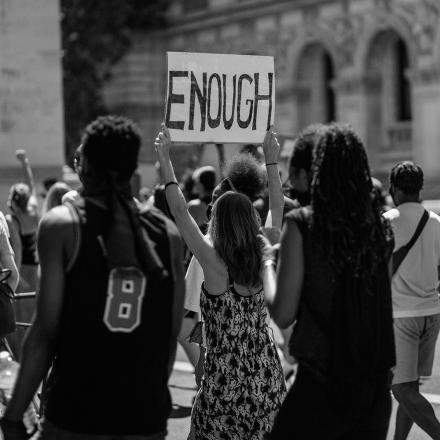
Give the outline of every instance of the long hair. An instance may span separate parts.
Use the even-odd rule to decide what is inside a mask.
[[[239,284],[254,287],[260,284],[260,275],[262,252],[258,235],[260,223],[257,213],[248,197],[239,193],[229,191],[224,194],[214,203],[211,220],[209,224],[208,232],[213,242],[216,251],[220,258],[224,261],[233,280]]]
[[[379,206],[373,195],[373,188],[367,156],[361,140],[348,125],[332,124],[321,129],[314,152],[314,160],[312,166],[311,201],[313,212],[313,234],[320,253],[328,259],[335,276],[348,269],[357,278],[365,279],[382,262],[386,247],[385,238]]]

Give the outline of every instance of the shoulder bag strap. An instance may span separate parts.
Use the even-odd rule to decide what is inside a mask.
[[[425,210],[422,216],[412,237],[408,243],[397,250],[397,251],[393,252],[392,259],[392,275],[394,275],[397,271],[403,261],[412,247],[419,237],[425,226],[429,218],[429,214],[427,210]]]

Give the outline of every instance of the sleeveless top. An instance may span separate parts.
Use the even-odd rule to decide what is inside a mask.
[[[23,234],[21,224],[17,216],[11,215],[12,219],[17,223],[22,247],[22,264],[34,266],[39,264],[37,253],[37,230],[31,233]]]
[[[223,438],[233,440],[267,438],[276,415],[280,408],[286,392],[284,377],[271,330],[267,321],[268,316],[262,289],[248,296],[240,295],[236,290],[229,276],[228,288],[221,295],[212,295],[207,292],[203,284],[200,305],[205,326],[206,340],[206,353],[202,383],[193,408],[192,419],[196,439],[209,440]]]
[[[384,263],[379,266],[375,274],[371,274],[374,288],[372,294],[365,292],[352,296],[349,288],[344,284],[350,277],[343,273],[334,279],[332,269],[329,260],[319,255],[314,244],[310,229],[312,214],[310,206],[291,211],[286,217],[286,221],[295,221],[302,235],[304,260],[304,278],[297,319],[289,345],[291,354],[297,359],[300,365],[314,375],[316,379],[323,381],[345,381],[355,382],[373,380],[379,376],[387,380],[390,368],[395,365],[394,337],[393,333],[391,293],[387,262],[393,248],[392,230],[386,231],[389,254],[384,255]],[[360,357],[369,357],[369,362],[363,366],[355,366],[350,352],[354,341],[360,347]],[[373,317],[377,328],[373,328],[373,322],[362,322],[360,326],[355,320],[364,320],[365,317]],[[365,315],[355,316],[359,307],[366,311]],[[362,301],[362,305],[354,304],[354,301]],[[356,336],[348,338],[348,334]]]
[[[171,407],[170,393],[167,386],[170,355],[174,282],[171,276],[162,280],[150,276],[146,281],[146,286],[138,283],[134,277],[118,286],[116,282],[109,284],[109,272],[101,238],[109,227],[109,212],[84,198],[72,207],[72,214],[80,216],[77,241],[77,256],[66,275],[63,306],[55,358],[48,382],[46,415],[49,421],[61,428],[74,433],[125,435],[150,435],[164,432]],[[171,268],[170,231],[178,234],[174,226],[163,215],[146,211],[142,216],[145,231],[164,267]],[[140,321],[135,329],[117,328],[118,316],[131,313],[140,306]],[[122,297],[123,292],[137,295],[133,301]],[[110,318],[115,324],[109,327]],[[116,314],[112,319],[112,308]]]

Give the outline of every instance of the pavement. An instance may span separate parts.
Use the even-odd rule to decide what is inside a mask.
[[[175,367],[169,383],[173,401],[173,409],[168,425],[168,433],[167,440],[187,440],[190,427],[190,417],[192,400],[196,392],[196,388],[191,366],[187,361],[186,357],[180,347],[179,347],[176,359]],[[432,378],[427,381],[422,385],[421,390],[433,405],[437,416],[440,420],[440,341],[437,341],[436,354]],[[431,438],[414,425],[407,440],[427,440]],[[397,406],[393,399],[393,411],[390,423],[390,427],[387,440],[392,440],[393,438],[395,419],[395,414]]]

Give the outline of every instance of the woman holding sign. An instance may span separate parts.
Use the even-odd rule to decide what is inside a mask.
[[[206,237],[202,234],[187,210],[185,200],[177,183],[169,155],[171,141],[168,129],[164,125],[155,142],[157,154],[166,182],[166,196],[177,225],[188,246],[202,265],[204,276],[201,299],[201,308],[206,331],[207,349],[202,384],[195,401],[192,418],[196,440],[227,439],[239,440],[243,439],[256,440],[268,438],[274,420],[285,394],[285,386],[283,372],[272,335],[267,324],[267,311],[264,300],[261,274],[264,263],[261,242],[258,237],[260,226],[259,219],[249,199],[242,194],[229,191],[224,194],[214,203]],[[273,132],[269,130],[264,140],[263,146],[269,178],[270,208],[274,224],[281,224],[283,197],[277,164],[279,145]]]

